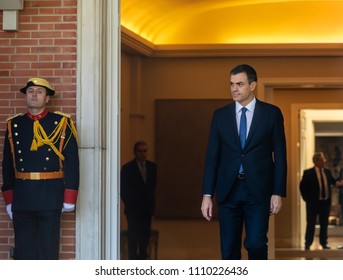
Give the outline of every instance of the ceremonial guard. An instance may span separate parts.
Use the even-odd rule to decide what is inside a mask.
[[[77,142],[78,138],[76,130],[72,120],[69,115],[59,112],[52,113],[47,110],[46,105],[55,92],[52,86],[47,80],[40,78],[30,78],[25,87],[19,90],[25,95],[28,112],[7,118],[7,128],[4,145],[2,168],[3,181],[2,192],[5,202],[7,211],[13,222],[15,241],[15,259],[58,259],[59,255],[60,231],[61,212],[69,212],[74,211],[77,199],[79,184],[79,162]]]

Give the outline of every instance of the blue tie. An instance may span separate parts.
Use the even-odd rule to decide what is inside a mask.
[[[244,106],[241,110],[241,116],[240,123],[239,136],[241,144],[241,148],[243,149],[245,145],[246,140],[247,128],[246,112],[247,110]],[[239,171],[239,173],[244,173],[243,167],[241,164]]]
[[[240,124],[239,135],[242,149],[244,148],[246,140],[247,128],[246,112],[247,110],[244,106],[241,110],[241,115]]]

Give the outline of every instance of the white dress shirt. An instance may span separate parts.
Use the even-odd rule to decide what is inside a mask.
[[[248,110],[246,111],[247,127],[247,132],[246,136],[247,138],[249,133],[252,120],[256,103],[256,99],[254,96],[254,99],[246,106],[244,107]],[[238,131],[239,134],[240,120],[243,106],[240,103],[236,102],[236,119]]]

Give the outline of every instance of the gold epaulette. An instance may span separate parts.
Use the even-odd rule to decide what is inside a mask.
[[[55,111],[54,113],[58,114],[65,117],[69,118],[72,116],[69,114],[67,114],[60,111]]]
[[[10,120],[14,119],[15,117],[23,115],[23,113],[18,113],[18,114],[11,116],[6,119],[6,123],[7,122]]]

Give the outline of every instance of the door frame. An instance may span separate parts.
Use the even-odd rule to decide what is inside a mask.
[[[300,119],[299,114],[302,109],[343,109],[343,104],[335,103],[301,103],[297,104],[291,104],[291,132],[288,136],[288,140],[290,149],[289,153],[295,156],[293,161],[292,159],[292,164],[289,163],[288,174],[288,186],[290,186],[290,190],[289,195],[293,203],[291,216],[292,218],[292,234],[290,242],[293,248],[299,248],[301,244],[301,198],[298,189],[302,169],[301,168],[300,135]],[[300,78],[291,77],[287,78],[260,78],[257,88],[257,95],[260,100],[273,103],[274,99],[274,93],[275,89],[285,89],[290,88],[297,89],[320,88],[322,89],[331,88],[343,89],[343,79],[340,77],[330,77],[326,78],[314,77]],[[270,223],[269,238],[270,256],[271,258],[275,257],[275,219],[273,216]]]

